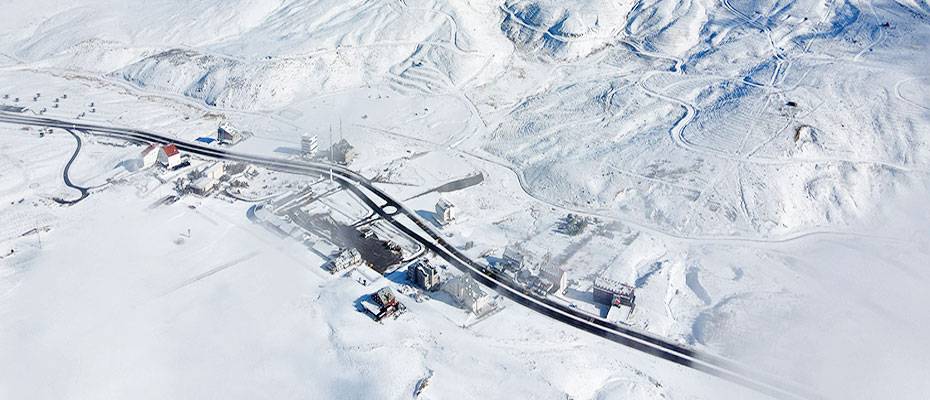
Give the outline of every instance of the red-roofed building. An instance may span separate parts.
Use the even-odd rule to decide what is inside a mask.
[[[158,161],[167,168],[171,169],[182,163],[180,152],[175,144],[168,144],[161,148],[158,157]]]

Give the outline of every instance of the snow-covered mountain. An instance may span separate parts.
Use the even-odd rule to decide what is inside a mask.
[[[930,4],[925,0],[572,0],[393,0],[208,0],[196,1],[39,0],[6,2],[0,15],[0,69],[77,77],[146,96],[162,96],[227,117],[262,115],[268,120],[242,120],[264,140],[292,140],[302,132],[343,123],[354,140],[371,146],[357,167],[365,174],[411,187],[446,173],[443,159],[406,175],[402,169],[423,160],[397,143],[460,161],[485,174],[488,195],[459,199],[465,209],[480,210],[499,233],[483,235],[462,227],[463,244],[483,236],[523,242],[547,255],[546,229],[536,226],[543,216],[579,212],[605,221],[604,254],[577,256],[574,242],[552,252],[590,267],[583,279],[605,271],[632,277],[648,302],[639,326],[729,355],[751,357],[734,347],[752,329],[798,313],[809,299],[822,295],[864,302],[850,307],[869,316],[904,313],[883,309],[879,294],[843,297],[872,279],[889,291],[908,274],[916,256],[889,263],[904,267],[876,277],[863,260],[848,260],[858,278],[806,269],[798,253],[814,252],[816,262],[828,263],[850,245],[833,243],[768,249],[808,237],[851,237],[881,248],[870,240],[893,235],[897,225],[883,225],[890,212],[888,204],[911,204],[930,189]],[[770,332],[745,340],[753,350],[780,339]],[[135,121],[184,132],[154,116],[132,116]],[[795,359],[772,367],[784,371],[804,362]],[[900,246],[926,257],[908,238]],[[523,195],[532,201],[500,202]],[[765,308],[772,318],[751,311]]]

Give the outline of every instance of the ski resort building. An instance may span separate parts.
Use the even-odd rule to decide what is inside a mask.
[[[350,163],[357,155],[355,148],[344,139],[343,139],[331,146],[331,161],[339,164],[346,165]]]
[[[563,294],[567,288],[568,284],[568,277],[567,272],[557,265],[548,265],[540,268],[539,278],[544,281],[552,285],[549,293],[554,293]]]
[[[218,181],[206,176],[202,176],[191,183],[189,187],[192,192],[198,195],[203,196],[207,196],[216,188]]]
[[[330,272],[334,274],[346,270],[350,269],[362,264],[362,259],[360,254],[357,249],[353,248],[344,250],[334,259],[330,262]]]
[[[425,259],[419,259],[408,267],[407,271],[408,279],[423,289],[429,291],[435,291],[439,289],[440,281],[439,270]]]
[[[595,279],[593,291],[593,298],[596,303],[607,305],[613,305],[618,306],[622,305],[631,307],[635,307],[635,295],[633,287],[604,277],[599,277]]]
[[[361,302],[361,307],[373,317],[376,321],[380,321],[387,317],[394,316],[395,318],[406,310],[406,307],[398,300],[389,287],[385,287],[370,295]]]
[[[143,168],[147,168],[152,166],[158,161],[160,152],[160,146],[157,144],[151,144],[144,149],[140,154],[141,166]]]
[[[220,143],[230,145],[234,145],[243,140],[244,136],[242,132],[225,121],[218,126],[217,133],[217,139]]]
[[[436,205],[436,218],[439,223],[445,225],[452,223],[456,219],[455,207],[450,201],[444,198],[440,198]]]
[[[179,150],[175,144],[169,144],[162,147],[161,148],[158,154],[158,161],[164,166],[168,169],[172,169],[178,166],[182,163],[181,155]]]
[[[493,303],[491,297],[481,289],[478,283],[469,275],[463,275],[451,279],[443,286],[443,290],[448,293],[461,305],[476,315],[481,315],[493,308]]]
[[[503,263],[508,264],[511,268],[519,270],[523,268],[525,259],[524,255],[520,251],[513,247],[507,246],[504,250],[502,258],[503,259]]]
[[[318,140],[317,136],[309,134],[304,134],[301,139],[301,154],[304,158],[309,159],[314,157],[319,147]]]
[[[225,163],[219,162],[212,165],[202,168],[191,175],[193,181],[188,188],[194,193],[203,196],[209,195],[219,184],[221,180],[225,175]]]

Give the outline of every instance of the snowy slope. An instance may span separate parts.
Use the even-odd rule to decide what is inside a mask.
[[[298,1],[160,1],[138,4],[105,0],[36,1],[6,3],[0,19],[0,90],[28,104],[52,108],[49,97],[68,92],[75,98],[47,115],[69,119],[97,103],[96,122],[162,130],[191,140],[226,118],[255,133],[242,149],[281,156],[297,148],[301,133],[312,132],[328,143],[331,126],[361,150],[352,166],[419,210],[432,210],[437,193],[414,197],[455,178],[482,173],[484,183],[446,196],[462,207],[465,218],[444,232],[479,260],[515,242],[539,255],[550,254],[572,272],[570,301],[585,302],[594,276],[606,274],[636,285],[641,304],[630,322],[642,329],[775,370],[840,397],[875,398],[926,365],[903,348],[918,347],[926,322],[908,322],[927,276],[923,201],[930,192],[930,50],[930,5],[924,0],[599,1],[507,0]],[[33,225],[73,226],[87,214],[59,209],[48,199],[74,193],[58,185],[60,160],[70,155],[71,138],[59,134],[40,144],[0,140],[0,198],[15,221],[2,231],[5,247]],[[563,347],[530,377],[503,378],[495,383],[549,397],[603,398],[620,392],[638,398],[671,396],[623,364],[623,373],[560,374],[557,366],[568,356],[577,366],[597,357],[596,341],[580,356]],[[21,279],[10,271],[57,263],[65,256],[51,254],[2,270],[5,287],[24,287],[0,302],[6,310],[30,303],[50,287],[78,294],[82,287],[121,291],[102,280],[66,282],[48,272]],[[339,351],[377,348],[385,343],[348,345],[308,326],[337,318],[336,325],[358,328],[360,321],[336,316],[345,298],[314,307],[321,314],[299,320],[302,332],[333,344],[298,351],[330,354],[330,361],[350,370],[388,357],[339,358]],[[904,337],[889,352],[863,351],[858,370],[872,361],[883,367],[877,382],[843,385],[843,346],[881,349],[883,337]],[[418,364],[398,383],[360,389],[358,396],[401,397],[411,380],[431,369],[419,354],[396,362]],[[517,361],[537,352],[521,347],[502,362],[460,374],[465,381],[535,367]],[[566,237],[553,227],[570,211],[598,217],[602,223],[579,237]],[[456,355],[435,363],[445,396],[460,386],[441,372],[455,369]],[[802,345],[821,325],[844,346]],[[659,382],[686,382],[683,397],[714,397],[687,384],[701,379],[671,374]],[[331,384],[343,378],[295,361],[280,374],[306,369],[325,376],[315,383]],[[55,343],[36,363],[66,347],[70,338],[47,334],[35,343]],[[4,352],[32,331],[19,324],[16,332],[3,331]],[[475,338],[468,332],[447,343],[422,345],[434,354]],[[160,332],[142,321],[126,321],[140,340]],[[126,154],[100,151],[94,159],[111,168]],[[170,342],[195,334],[194,320],[179,324]],[[171,321],[176,303],[153,310],[154,321]],[[96,184],[111,171],[77,164]],[[42,315],[48,321],[79,310],[58,299],[59,315]],[[67,377],[81,364],[74,360],[54,373]],[[118,360],[126,367],[150,355],[139,354]],[[270,370],[256,385],[283,379]],[[203,369],[217,366],[207,353],[200,354]],[[90,309],[104,302],[90,296],[80,304]],[[507,348],[527,338],[517,335],[497,346]],[[351,298],[356,288],[327,287]],[[291,316],[277,316],[268,323],[295,323]],[[217,327],[239,323],[230,317],[213,321]],[[204,318],[222,309],[211,305],[199,311]],[[214,294],[194,293],[189,301],[198,303]],[[315,282],[288,290],[312,293]],[[163,360],[159,365],[185,365],[184,360]],[[96,383],[112,372],[101,365]],[[229,224],[239,226],[242,215],[234,213]],[[526,322],[545,332],[549,323]],[[53,386],[48,398],[68,392]],[[237,364],[237,379],[249,370]],[[251,335],[235,343],[250,346]],[[29,103],[38,90],[46,97]],[[253,308],[257,315],[273,305]]]

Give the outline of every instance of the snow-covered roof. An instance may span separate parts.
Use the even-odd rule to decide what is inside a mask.
[[[157,144],[151,144],[145,148],[140,154],[144,156],[154,151],[158,150],[160,146]]]
[[[437,203],[437,207],[444,209],[453,208],[454,204],[452,202],[445,198],[440,198]]]

